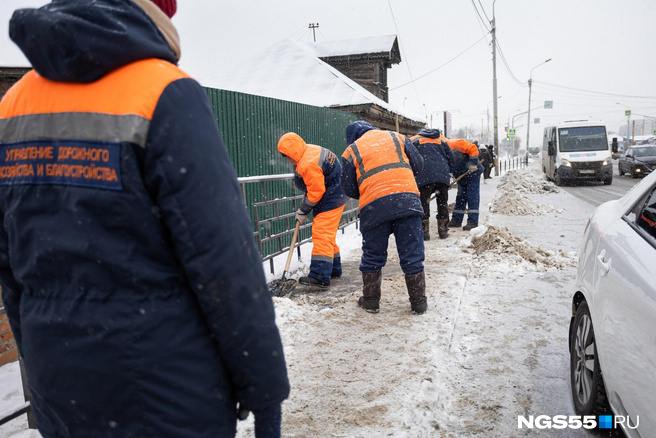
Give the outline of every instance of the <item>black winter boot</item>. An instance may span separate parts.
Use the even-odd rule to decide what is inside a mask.
[[[424,219],[423,221],[422,219],[422,227],[423,231],[424,241],[429,241],[430,239],[430,224],[429,226],[430,221],[428,219]]]
[[[476,223],[468,222],[463,228],[464,231],[468,231],[470,230],[478,227],[478,223]]]
[[[451,220],[452,221],[448,222],[448,228],[460,228],[462,225],[462,223],[458,223]]]
[[[381,271],[375,272],[362,272],[363,282],[363,296],[360,297],[357,304],[369,313],[379,313],[379,305],[381,293],[382,275]]]
[[[406,284],[408,291],[412,312],[416,314],[422,314],[426,312],[427,308],[427,299],[425,293],[425,275],[423,271],[415,274],[406,274],[405,277]]]
[[[326,289],[330,286],[330,282],[324,282],[317,279],[309,275],[299,278],[299,283],[303,285],[321,289]]]
[[[446,239],[448,236],[448,226],[449,220],[447,219],[438,219],[438,234],[440,239]]]

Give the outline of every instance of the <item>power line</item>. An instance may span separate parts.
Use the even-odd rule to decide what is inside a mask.
[[[645,99],[656,100],[656,96],[648,96],[632,95],[615,93],[598,91],[573,87],[552,83],[541,81],[533,81],[544,86],[559,88],[569,90],[576,91],[580,93],[585,93],[603,96],[617,97],[639,99]]]
[[[409,59],[407,56],[407,52],[403,49],[406,54],[406,63],[405,61],[407,71],[409,75],[411,81],[409,83],[413,83],[414,92],[418,103],[421,104],[422,102],[419,96],[415,83],[415,79],[413,76],[410,65]],[[393,21],[397,36],[399,37],[399,44],[402,48],[402,39],[400,35],[398,24],[392,7],[391,0],[387,0],[388,5]]]
[[[491,21],[489,17],[486,12],[485,7],[484,9],[482,2],[481,4],[481,0],[478,0],[478,2],[484,15],[488,22],[492,22]]]
[[[390,88],[390,90],[398,89],[415,82],[441,69],[449,64],[470,50],[487,37],[487,34],[485,34],[475,42],[441,65],[426,72],[411,80],[401,84],[395,87]]]
[[[476,4],[474,0],[471,0],[472,5],[474,8],[475,12],[486,31],[490,32],[490,29],[486,24],[480,13]]]
[[[524,84],[524,82],[518,79],[510,67],[506,57],[502,50],[497,37],[496,45],[503,63],[506,69],[514,81],[519,84]]]

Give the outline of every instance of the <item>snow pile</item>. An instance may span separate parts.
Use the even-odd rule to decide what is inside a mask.
[[[523,193],[539,194],[554,193],[560,192],[556,185],[546,179],[544,175],[537,174],[531,169],[521,169],[519,170],[512,170],[505,174],[498,186],[498,189],[502,191],[517,191]]]
[[[497,259],[501,256],[505,257],[509,256],[515,256],[540,267],[561,269],[566,266],[572,266],[573,262],[572,258],[566,257],[562,254],[556,255],[540,247],[534,246],[530,244],[526,241],[513,235],[507,228],[500,228],[493,226],[489,226],[484,232],[473,233],[471,239],[471,247],[477,255],[491,254]]]
[[[538,194],[557,193],[559,190],[554,184],[548,181],[542,176],[529,169],[523,169],[510,171],[504,176],[498,186],[497,194],[490,207],[490,211],[498,214],[519,216],[532,215],[540,215],[559,211],[552,206],[544,204],[539,204],[527,196],[527,194]]]
[[[554,207],[544,204],[538,204],[520,191],[518,190],[505,190],[499,189],[490,207],[490,212],[499,214],[519,216],[547,214],[558,211]]]

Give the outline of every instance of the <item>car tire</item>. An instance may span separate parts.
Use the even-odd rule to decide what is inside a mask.
[[[603,182],[604,185],[611,185],[613,180],[612,175],[611,177],[604,179]]]
[[[575,410],[578,415],[596,415],[610,412],[601,368],[599,362],[591,316],[587,303],[583,301],[579,306],[573,319],[570,343],[570,382],[572,398]]]
[[[559,173],[557,172],[556,172],[554,180],[554,182],[556,185],[557,186],[562,186],[563,184],[563,180]]]

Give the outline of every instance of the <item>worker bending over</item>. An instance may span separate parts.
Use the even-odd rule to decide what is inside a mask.
[[[478,227],[479,215],[480,193],[480,176],[483,169],[479,162],[479,152],[476,145],[464,139],[452,139],[447,141],[454,154],[454,177],[464,176],[458,183],[458,189],[455,206],[451,219],[448,226],[454,228],[461,227],[466,212],[467,214],[467,223],[462,229],[467,231],[472,229]]]
[[[363,252],[360,267],[363,277],[363,295],[357,303],[367,312],[378,313],[382,279],[381,269],[386,264],[389,235],[394,234],[401,265],[404,273],[412,312],[423,314],[427,308],[424,271],[424,245],[421,225],[422,209],[415,177],[423,168],[423,159],[409,140],[397,133],[377,129],[366,121],[356,121],[348,126],[346,132],[348,146],[342,156],[342,182],[346,196],[359,200]]]
[[[302,137],[292,132],[283,135],[278,142],[278,151],[295,165],[295,185],[306,194],[301,205],[296,214],[296,220],[301,224],[306,223],[308,213],[313,212],[312,235],[313,246],[310,273],[306,276],[299,279],[300,284],[324,289],[330,286],[331,278],[340,277],[342,273],[339,249],[336,242],[336,235],[344,208],[344,197],[341,185],[341,165],[335,154],[326,148],[310,144],[306,144]]]
[[[430,202],[432,194],[436,192],[438,234],[441,239],[447,238],[449,217],[448,208],[448,196],[449,184],[453,170],[454,162],[453,153],[438,129],[423,129],[415,136],[411,138],[412,142],[424,159],[424,165],[423,169],[416,178],[419,188],[421,201],[424,212],[422,225],[423,229],[424,240],[430,240]]]

